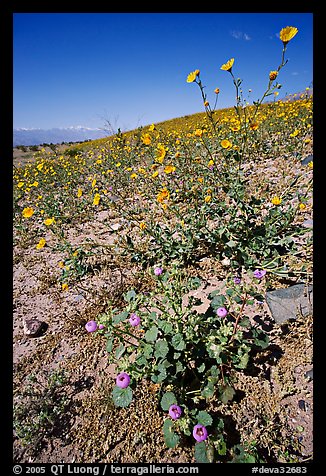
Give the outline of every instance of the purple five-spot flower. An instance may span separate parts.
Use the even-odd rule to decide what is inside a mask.
[[[156,276],[160,276],[163,272],[163,268],[159,267],[157,267],[154,269],[154,273]]]
[[[176,419],[180,418],[181,414],[182,414],[182,410],[180,406],[174,404],[170,406],[169,410],[169,414],[172,419],[176,420]]]
[[[241,280],[241,278],[239,277],[234,277],[233,282],[234,280],[234,284],[240,284]]]
[[[225,307],[219,307],[216,312],[218,316],[222,318],[226,316],[228,313],[228,312]]]
[[[203,441],[207,439],[208,433],[206,427],[200,424],[198,424],[194,426],[193,433],[193,437],[199,442]]]
[[[122,372],[118,374],[116,378],[116,385],[121,388],[127,388],[130,382],[130,377],[127,373],[123,372]]]
[[[130,324],[134,327],[139,325],[141,320],[139,316],[137,314],[133,313],[130,316],[129,320]]]
[[[266,270],[260,270],[256,269],[253,274],[255,278],[260,279],[266,274]]]
[[[97,327],[97,323],[93,320],[89,321],[85,326],[85,327],[88,332],[92,332],[96,331]]]

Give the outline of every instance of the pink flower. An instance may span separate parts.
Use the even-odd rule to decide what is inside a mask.
[[[253,274],[255,278],[260,279],[266,274],[266,270],[260,270],[256,269]]]
[[[224,308],[226,307],[219,307],[216,312],[218,316],[223,318],[224,317],[228,314],[228,311]]]
[[[92,332],[96,331],[97,327],[97,323],[93,320],[89,321],[85,326],[85,327],[88,332]]]
[[[130,382],[130,377],[127,373],[123,372],[122,372],[118,374],[116,380],[116,385],[121,388],[127,388]]]
[[[163,268],[159,267],[156,267],[154,270],[154,274],[157,276],[161,275],[163,272]]]
[[[134,327],[139,325],[141,321],[140,317],[137,314],[133,313],[130,316],[129,321],[132,326],[134,326]]]
[[[169,415],[170,415],[172,419],[176,420],[176,419],[180,418],[181,414],[182,414],[182,410],[180,406],[174,404],[170,406],[169,411]]]
[[[193,435],[196,440],[196,441],[200,442],[206,440],[208,435],[208,433],[206,427],[202,425],[198,424],[194,427],[193,431]]]

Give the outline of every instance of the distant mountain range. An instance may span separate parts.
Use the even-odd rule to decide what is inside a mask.
[[[63,142],[81,142],[89,139],[91,140],[105,137],[111,134],[101,129],[93,129],[81,126],[77,126],[75,127],[45,129],[29,128],[18,128],[13,130],[13,147],[20,145],[30,146],[33,145],[38,145],[46,143],[49,144],[60,144]]]

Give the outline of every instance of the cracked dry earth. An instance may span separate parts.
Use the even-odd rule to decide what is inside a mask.
[[[60,271],[57,264],[64,256],[53,252],[54,236],[49,236],[46,241],[50,244],[39,252],[32,246],[16,245],[14,256],[14,314],[13,319],[14,405],[22,406],[22,397],[32,375],[36,375],[40,388],[45,388],[50,372],[62,370],[68,378],[62,388],[67,403],[64,409],[64,418],[58,418],[51,431],[43,434],[41,440],[32,439],[26,444],[15,430],[13,444],[15,462],[38,462],[43,463],[78,462],[82,463],[101,462],[135,463],[139,462],[190,463],[195,462],[192,442],[184,440],[177,448],[167,449],[164,443],[162,429],[163,417],[158,407],[155,384],[144,381],[136,388],[134,400],[128,408],[115,408],[110,397],[115,375],[114,364],[109,364],[104,336],[88,334],[83,326],[105,309],[106,297],[118,296],[127,290],[137,273],[137,268],[123,271],[111,260],[102,256],[96,274],[84,276],[79,283],[63,293],[58,282]],[[312,457],[313,432],[312,423],[313,402],[312,380],[305,375],[312,369],[312,317],[299,317],[293,321],[276,326],[265,305],[249,309],[247,314],[268,331],[271,343],[268,348],[254,355],[249,368],[236,374],[234,399],[226,405],[212,400],[210,410],[224,419],[227,440],[233,444],[254,441],[266,460],[272,462],[310,461]],[[203,302],[196,311],[205,313],[208,303],[207,296],[212,290],[223,287],[223,269],[214,261],[208,259],[201,262],[198,271],[204,283],[194,294]],[[24,334],[24,321],[37,319],[47,324],[38,337],[31,337]],[[70,240],[80,243],[94,232],[89,222],[70,234]],[[102,238],[113,243],[112,227]],[[22,426],[23,421],[15,421]]]

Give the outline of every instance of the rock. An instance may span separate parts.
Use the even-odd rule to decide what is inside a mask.
[[[313,162],[313,155],[309,155],[307,156],[301,161],[301,165],[306,165],[310,162]]]
[[[313,221],[312,219],[309,219],[305,220],[302,224],[303,227],[308,228],[313,228]]]
[[[23,326],[24,334],[29,337],[37,337],[44,333],[47,328],[47,324],[44,322],[37,319],[25,319],[23,322]]]
[[[313,369],[310,370],[305,373],[305,377],[309,380],[307,381],[312,381],[313,379]]]
[[[266,302],[273,317],[276,323],[282,323],[290,319],[296,319],[300,313],[304,316],[309,315],[312,311],[313,286],[311,285],[307,287],[304,283],[300,284],[294,285],[284,289],[277,289],[266,293]]]
[[[121,223],[115,223],[110,225],[110,229],[113,231],[117,231],[122,227]]]

